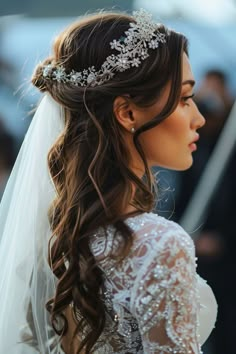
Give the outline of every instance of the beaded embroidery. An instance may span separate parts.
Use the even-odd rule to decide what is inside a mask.
[[[115,230],[113,226],[108,227],[107,232],[108,242],[106,242],[103,229],[99,230],[91,239],[91,249],[96,259],[100,259],[99,264],[107,279],[105,285],[107,290],[106,295],[106,301],[113,314],[109,319],[105,330],[96,344],[93,353],[100,354],[138,354],[148,353],[153,354],[175,354],[201,353],[198,330],[198,315],[200,306],[197,288],[197,277],[195,259],[195,251],[193,242],[187,233],[177,224],[151,213],[145,213],[138,216],[128,218],[126,222],[134,232],[135,236],[134,243],[128,257],[119,265],[108,255],[115,250],[112,247]],[[116,327],[112,327],[111,319],[112,317]],[[106,258],[101,257],[106,254]]]

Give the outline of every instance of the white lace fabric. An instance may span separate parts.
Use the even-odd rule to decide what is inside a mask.
[[[198,291],[198,277],[196,272],[195,251],[193,242],[189,235],[177,224],[151,213],[145,213],[135,217],[128,218],[126,222],[134,232],[134,243],[128,257],[118,265],[109,255],[119,244],[119,236],[114,239],[115,228],[109,226],[107,234],[107,242],[102,228],[91,239],[91,248],[94,255],[99,261],[99,265],[106,276],[106,302],[111,315],[107,320],[106,329],[97,344],[94,353],[112,353],[123,354],[132,353],[165,354],[169,353],[186,354],[192,354],[201,353],[199,330],[200,301]]]

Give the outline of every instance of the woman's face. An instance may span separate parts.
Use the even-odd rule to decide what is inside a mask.
[[[193,93],[194,79],[189,61],[187,55],[184,53],[183,60],[183,73],[181,94],[181,98],[174,112],[165,120],[155,127],[141,134],[140,139],[144,152],[148,162],[149,166],[159,166],[176,170],[183,170],[187,169],[192,165],[193,159],[192,154],[197,148],[196,142],[200,136],[196,131],[205,124],[205,120],[198,110],[198,109],[192,98]],[[149,108],[148,107],[147,117],[154,117],[167,101],[170,87],[167,87],[161,99]]]

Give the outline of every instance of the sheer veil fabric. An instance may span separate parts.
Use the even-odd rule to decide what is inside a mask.
[[[48,314],[45,310],[45,302],[55,293],[55,280],[47,261],[47,251],[48,241],[51,234],[47,214],[49,206],[55,195],[55,191],[49,175],[47,164],[47,155],[50,148],[64,129],[63,108],[53,100],[47,93],[43,98],[37,109],[23,143],[7,185],[0,207],[0,302],[1,306],[0,317],[0,353],[16,354],[28,354],[41,353],[48,354],[60,352],[60,345],[51,328]]]

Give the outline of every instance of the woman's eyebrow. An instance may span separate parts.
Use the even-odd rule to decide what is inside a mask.
[[[188,84],[192,86],[192,88],[195,84],[195,81],[191,79],[187,80],[186,80],[182,82],[182,85],[187,85]]]

